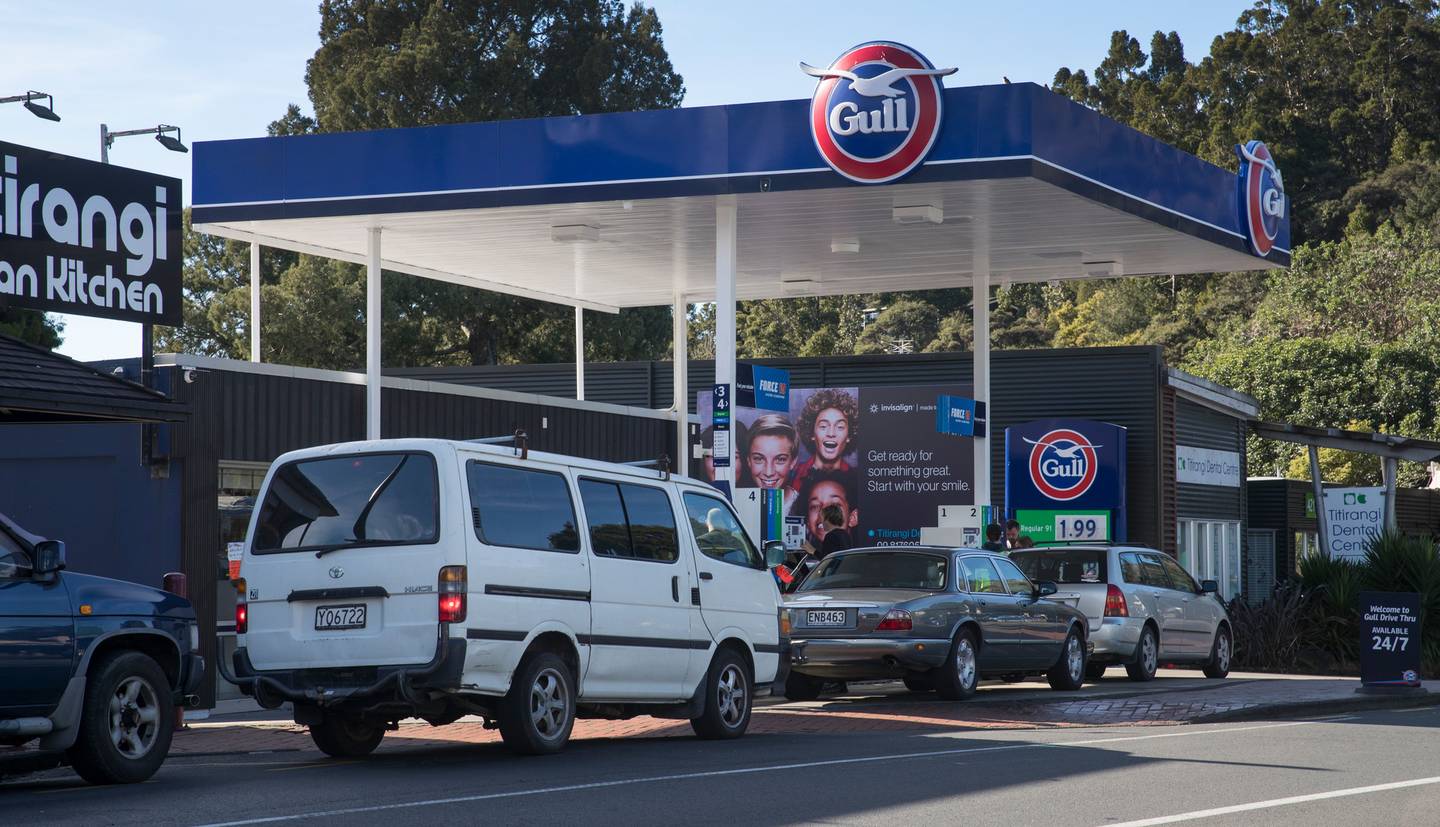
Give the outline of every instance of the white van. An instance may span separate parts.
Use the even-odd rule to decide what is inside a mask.
[[[425,439],[393,439],[318,447],[284,454],[271,466],[249,528],[237,588],[238,647],[229,679],[268,708],[292,701],[296,722],[308,726],[318,747],[332,756],[367,755],[401,718],[418,717],[440,726],[472,713],[498,725],[507,746],[526,754],[554,753],[566,743],[576,716],[614,718],[648,715],[688,719],[702,738],[738,738],[748,727],[753,701],[781,675],[788,621],[770,568],[723,496],[707,485],[652,470],[487,444]],[[767,552],[777,563],[783,552],[776,543]]]

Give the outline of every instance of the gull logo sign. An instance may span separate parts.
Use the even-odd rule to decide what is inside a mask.
[[[1266,257],[1273,248],[1286,212],[1286,199],[1282,177],[1267,146],[1257,139],[1235,148],[1240,160],[1238,183],[1238,207],[1245,234],[1255,255]]]
[[[1048,432],[1037,440],[1023,439],[1031,447],[1028,465],[1030,478],[1037,489],[1048,498],[1059,501],[1069,501],[1084,495],[1095,481],[1098,468],[1096,449],[1103,446],[1092,444],[1082,433],[1069,429],[1056,429]]]
[[[820,79],[812,101],[810,116],[811,132],[820,153],[830,167],[848,179],[861,183],[885,183],[901,178],[923,162],[939,133],[942,111],[942,87],[939,77],[956,72],[955,68],[937,69],[914,49],[892,42],[872,41],[849,49],[824,70],[801,62],[802,71]]]

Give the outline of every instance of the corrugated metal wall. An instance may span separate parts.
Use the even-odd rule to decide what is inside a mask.
[[[1242,470],[1244,466],[1246,425],[1243,420],[1217,412],[1182,397],[1176,400],[1175,437],[1176,445],[1234,452],[1239,454]],[[1176,483],[1177,518],[1182,519],[1193,518],[1238,519],[1243,519],[1244,507],[1244,488]]]
[[[992,422],[995,438],[992,502],[1003,506],[1003,428],[1007,425],[1043,417],[1076,417],[1112,422],[1128,428],[1128,512],[1130,540],[1154,544],[1162,541],[1159,406],[1162,366],[1159,347],[1122,347],[1116,348],[998,351],[992,353]],[[867,386],[967,383],[973,380],[973,356],[969,353],[948,353],[753,360],[790,370],[792,387]],[[574,393],[574,366],[569,364],[391,370],[389,375],[557,395]],[[672,363],[657,362],[622,365],[586,365],[587,399],[632,405],[668,406],[672,397]],[[694,411],[694,394],[713,385],[714,366],[712,361],[692,361],[689,365],[690,410]]]

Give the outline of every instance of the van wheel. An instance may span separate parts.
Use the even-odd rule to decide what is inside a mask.
[[[978,653],[974,633],[969,629],[962,629],[956,636],[945,664],[933,672],[934,688],[942,699],[949,701],[966,700],[974,695],[978,684]]]
[[[1063,644],[1059,658],[1047,673],[1048,682],[1052,689],[1064,691],[1079,690],[1083,684],[1086,666],[1085,646],[1079,632],[1072,628]]]
[[[169,681],[157,663],[139,651],[121,651],[106,655],[89,670],[93,679],[87,685],[76,742],[68,752],[69,761],[78,774],[92,784],[137,783],[150,778],[165,760],[173,736],[174,710]]]
[[[818,699],[824,689],[825,681],[806,675],[792,671],[787,675],[784,690],[784,696],[790,701],[812,701]]]
[[[554,652],[539,651],[526,655],[515,674],[510,689],[500,703],[497,716],[502,739],[507,747],[518,754],[527,755],[553,754],[561,750],[568,740],[574,725],[576,709],[575,681],[568,664]]]
[[[319,723],[310,725],[309,729],[312,739],[321,751],[332,757],[341,758],[353,758],[367,756],[376,749],[384,736],[383,726],[368,723],[355,716],[349,716],[326,711]]]
[[[743,658],[733,650],[726,648],[718,651],[710,666],[705,682],[705,692],[702,715],[691,720],[692,728],[699,737],[706,739],[732,739],[742,736],[748,728],[753,705],[752,683],[748,667]]]

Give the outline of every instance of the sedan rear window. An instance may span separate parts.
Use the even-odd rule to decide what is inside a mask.
[[[893,552],[885,551],[833,556],[825,559],[797,590],[802,592],[843,588],[891,588],[936,591],[944,590],[946,582],[946,558],[942,556],[909,552]]]
[[[1061,584],[1107,583],[1107,551],[1100,549],[1084,549],[1059,548],[1055,549],[1014,551],[1009,558],[1033,581],[1050,581]]]
[[[434,459],[426,453],[376,453],[289,462],[274,472],[262,504],[253,539],[253,553],[267,553],[340,548],[354,546],[405,545],[432,543],[438,540],[438,485]]]

